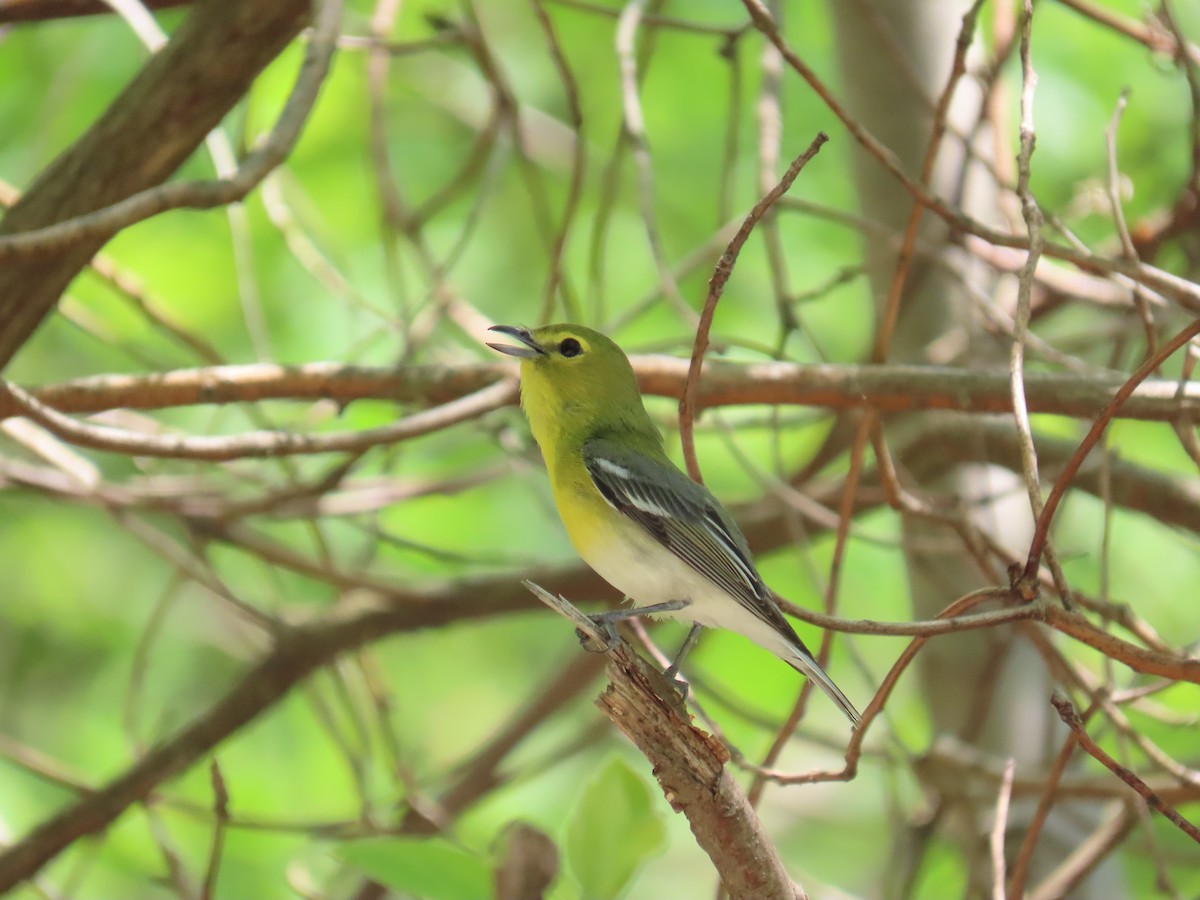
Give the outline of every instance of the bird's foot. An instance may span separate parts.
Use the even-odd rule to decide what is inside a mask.
[[[581,628],[576,628],[576,633],[584,650],[591,652],[608,652],[616,647],[620,640],[613,619],[603,614],[595,614],[587,617],[600,634],[589,634]]]
[[[686,705],[689,696],[690,688],[690,684],[679,672],[677,667],[674,664],[663,671],[664,678],[680,693],[680,703]]]

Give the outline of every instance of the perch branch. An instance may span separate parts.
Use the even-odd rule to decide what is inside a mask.
[[[685,721],[675,689],[655,667],[639,656],[621,641],[607,651],[609,685],[596,701],[599,708],[641,751],[649,762],[668,802],[676,812],[684,812],[699,845],[709,855],[731,900],[799,900],[807,895],[792,883],[775,848],[764,831],[744,792],[726,769],[729,753],[719,741]],[[524,583],[540,600],[570,620],[592,640],[603,638],[596,626],[571,604],[530,582]]]

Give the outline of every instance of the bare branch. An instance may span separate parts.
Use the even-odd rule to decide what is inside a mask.
[[[0,853],[0,894],[35,875],[49,860],[80,838],[103,830],[133,804],[146,801],[157,786],[185,771],[210,753],[218,744],[277,704],[294,686],[342,653],[392,634],[436,627],[455,620],[532,608],[534,601],[513,579],[505,578],[421,593],[378,597],[361,605],[283,632],[272,649],[205,713],[150,751],[145,757],[103,787],[82,797]],[[542,572],[538,579],[556,592],[586,592],[586,584],[597,582],[590,572],[567,571],[564,577]]]
[[[674,696],[674,689],[655,668],[622,644],[609,653],[608,675],[611,682],[596,704],[647,758],[667,800],[675,811],[686,814],[697,843],[709,855],[731,900],[797,900],[808,896],[792,883],[777,852],[740,787],[727,770],[728,753],[720,743],[682,718],[675,706],[662,698]]]
[[[278,457],[302,454],[357,451],[430,433],[513,402],[518,389],[513,382],[498,381],[475,393],[373,429],[324,435],[276,431],[262,431],[227,437],[145,435],[110,427],[82,423],[61,414],[41,403],[20,388],[0,381],[0,391],[6,392],[23,414],[57,436],[76,444],[106,451],[148,457],[217,461],[245,458]]]
[[[794,159],[780,181],[755,204],[719,259],[709,283],[709,289],[697,328],[686,380],[679,407],[680,435],[688,472],[692,479],[699,482],[703,481],[695,455],[693,433],[696,387],[701,374],[704,355],[709,345],[709,334],[716,308],[741,250],[756,225],[776,201],[786,193],[800,172],[828,140],[825,134],[819,132],[804,152]]]
[[[98,210],[163,181],[184,161],[243,95],[260,71],[293,39],[310,15],[306,0],[248,0],[231,5],[221,0],[203,0],[195,8],[165,49],[151,58],[140,74],[83,137],[46,169],[0,223],[2,236],[26,232]],[[15,260],[0,267],[0,368],[4,367],[55,304],[63,290],[110,236],[110,232],[87,237],[40,258]]]
[[[46,21],[71,17],[113,14],[112,5],[102,0],[0,0],[0,24],[20,22]],[[190,4],[193,0],[139,0],[149,9],[166,9]]]
[[[1050,525],[1068,486],[1089,452],[1100,439],[1116,412],[1142,381],[1169,356],[1200,334],[1200,319],[1196,319],[1151,355],[1115,394],[1098,417],[1054,485],[1043,509],[1038,516],[1036,527],[1023,577],[1028,580],[1035,576],[1043,548],[1048,538]]]
[[[330,400],[342,406],[358,399],[391,400],[400,403],[443,403],[464,397],[512,375],[513,368],[505,363],[453,366],[362,367],[330,362],[313,362],[298,366],[259,364],[205,367],[144,375],[101,375],[26,389],[35,400],[62,413],[93,413],[117,408],[147,410],[202,404],[246,403],[268,400]],[[871,408],[883,413],[937,410],[983,413],[1011,412],[1011,398],[1006,374],[937,366],[804,364],[773,362],[741,364],[709,360],[697,385],[696,409],[754,404],[815,406],[833,409]],[[1127,379],[1029,371],[1024,382],[1029,410],[1092,420],[1105,411]],[[1148,379],[1136,385],[1112,415],[1130,420],[1195,422],[1200,420],[1200,384]],[[634,356],[632,360],[643,393],[680,400],[687,384],[688,361],[664,356]],[[20,406],[4,390],[0,390],[0,419],[20,414]]]
[[[1071,730],[1080,746],[1128,785],[1153,809],[1161,814],[1198,844],[1200,844],[1200,829],[1184,818],[1172,807],[1164,802],[1133,772],[1117,763],[1114,759],[1095,743],[1085,729],[1076,710],[1068,700],[1057,693],[1051,701],[1063,721]]]

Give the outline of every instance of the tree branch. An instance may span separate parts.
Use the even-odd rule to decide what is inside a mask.
[[[0,223],[0,236],[41,228],[103,208],[167,179],[243,96],[261,70],[291,41],[308,19],[310,6],[305,0],[246,0],[232,4],[219,0],[202,0],[162,52],[156,54],[96,123],[70,148],[47,167]],[[88,237],[36,258],[14,260],[0,267],[0,365],[2,369],[52,309],[67,285],[111,236],[112,232]]]
[[[527,579],[523,584],[549,608],[573,623],[586,650],[606,653],[609,684],[595,703],[614,725],[632,741],[652,765],[653,772],[673,810],[684,813],[699,844],[709,856],[722,880],[722,886],[733,900],[802,900],[808,896],[792,883],[772,843],[763,830],[751,803],[726,768],[730,753],[720,741],[693,726],[674,684],[654,665],[635,654],[628,645],[577,609],[569,600]]]
[[[725,767],[730,755],[721,743],[683,719],[676,708],[662,698],[675,696],[674,689],[658,670],[622,643],[610,651],[607,673],[611,683],[596,701],[598,706],[619,730],[627,736],[647,758],[669,804],[687,817],[698,844],[709,855],[731,900],[796,900],[807,895],[795,887],[746,796]]]
[[[1068,699],[1056,692],[1051,699],[1052,704],[1065,724],[1069,727],[1081,747],[1135,791],[1151,808],[1160,813],[1195,842],[1200,844],[1200,830],[1152,791],[1146,783],[1131,770],[1121,765],[1099,746],[1087,732],[1078,713]]]
[[[96,15],[111,15],[114,11],[112,6],[102,0],[0,0],[0,24],[45,21],[65,18]],[[140,0],[148,9],[166,9],[190,4],[192,0]]]
[[[0,895],[36,874],[44,865],[77,840],[107,828],[131,805],[146,801],[155,787],[192,767],[228,737],[280,702],[298,683],[341,654],[389,635],[437,627],[449,622],[533,608],[536,603],[514,578],[502,576],[425,592],[380,596],[366,606],[321,618],[281,633],[272,649],[205,712],[101,789],[79,798],[0,854]],[[578,567],[536,574],[553,591],[585,594],[598,583],[597,577]]]
[[[512,367],[502,363],[454,366],[427,365],[396,368],[369,368],[326,362],[315,362],[297,366],[258,364],[205,367],[142,375],[103,375],[42,386],[28,391],[36,400],[63,413],[89,413],[118,408],[147,410],[198,404],[243,403],[274,399],[312,400],[327,399],[342,405],[358,399],[382,399],[403,402],[443,403],[463,397],[512,374]],[[987,413],[1008,413],[1012,408],[1006,374],[936,366],[801,364],[778,362],[743,364],[707,361],[697,391],[697,409],[750,404],[806,405],[834,409],[871,408],[883,413],[929,410]],[[1030,411],[1091,419],[1101,414],[1127,379],[1115,374],[1109,379],[1060,373],[1028,372],[1026,390]],[[1118,417],[1152,421],[1200,421],[1200,384],[1150,379],[1138,385],[1118,411]],[[632,359],[643,393],[679,399],[685,388],[689,361],[667,356],[639,356]],[[20,403],[0,389],[0,419],[20,414]]]

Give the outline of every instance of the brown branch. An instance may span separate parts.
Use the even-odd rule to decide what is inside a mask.
[[[439,404],[463,397],[511,375],[513,368],[503,363],[450,366],[429,365],[374,369],[324,361],[295,366],[260,364],[204,367],[144,375],[101,375],[33,388],[28,392],[40,402],[62,413],[93,413],[117,408],[147,410],[201,404],[247,403],[268,400],[330,400],[342,405],[361,399],[379,399],[407,403]],[[984,413],[1011,412],[1007,374],[936,366],[800,364],[780,362],[746,364],[708,361],[697,388],[696,409],[748,404],[801,405],[838,409],[869,408],[885,413],[937,410]],[[1025,375],[1029,411],[1092,419],[1102,413],[1126,379],[1031,371]],[[1200,422],[1200,385],[1152,379],[1139,385],[1119,409],[1121,419]],[[667,356],[637,356],[632,359],[643,393],[679,399],[686,385],[688,361]],[[18,404],[0,390],[0,419],[20,414]]]
[[[148,410],[200,404],[246,403],[267,400],[330,400],[341,405],[360,399],[382,399],[405,403],[438,404],[470,394],[513,373],[503,364],[450,367],[433,365],[392,368],[368,368],[338,363],[316,362],[297,366],[285,366],[267,363],[177,369],[148,375],[100,375],[31,389],[33,397],[63,413],[89,413],[118,408]],[[0,392],[0,419],[17,414],[17,406]],[[1200,411],[1200,390],[1196,393],[1197,407]]]
[[[742,248],[756,225],[775,202],[787,192],[803,168],[829,139],[822,131],[818,133],[806,150],[794,159],[780,181],[755,204],[719,259],[709,283],[709,289],[697,328],[687,375],[679,407],[680,438],[688,473],[693,480],[703,483],[695,450],[693,432],[694,419],[697,412],[695,401],[697,385],[701,375],[704,355],[709,345],[709,334],[716,308]]]
[[[1140,673],[1162,677],[1176,681],[1200,684],[1200,659],[1186,657],[1144,648],[1119,639],[1109,632],[1096,627],[1084,617],[1061,607],[1048,605],[1040,606],[1038,618],[1055,629],[1099,651],[1110,659],[1119,662]]]
[[[91,238],[107,239],[121,229],[171,209],[209,209],[235,203],[243,199],[285,159],[298,139],[328,71],[339,32],[341,0],[316,0],[316,23],[304,62],[291,94],[270,134],[249,154],[236,170],[221,173],[224,177],[209,181],[187,181],[146,188],[109,205],[41,227],[32,227],[8,236],[0,236],[0,261],[44,256]]]
[[[1095,742],[1086,731],[1077,711],[1069,701],[1056,692],[1051,699],[1052,704],[1065,724],[1070,728],[1080,747],[1115,774],[1140,796],[1151,808],[1160,813],[1200,845],[1200,829],[1184,818],[1172,807],[1155,794],[1143,780],[1130,770],[1118,763]]]
[[[791,883],[773,845],[764,833],[749,800],[725,767],[730,754],[720,741],[692,726],[675,685],[658,669],[560,595],[526,579],[523,583],[541,602],[573,624],[586,651],[606,653],[609,685],[595,702],[616,727],[636,745],[650,763],[668,802],[676,812],[685,813],[697,842],[709,856],[731,898],[750,900],[806,900],[807,895]]]
[[[280,702],[294,686],[339,655],[389,635],[443,626],[449,622],[532,609],[536,602],[512,577],[501,577],[420,593],[394,594],[361,606],[283,632],[273,648],[208,710],[106,785],[76,800],[0,854],[0,895],[33,875],[76,840],[105,829],[133,804],[145,802],[158,785],[184,772],[206,756],[224,740]],[[556,592],[594,596],[599,586],[599,577],[579,567],[536,574],[540,581]]]
[[[1000,788],[993,825],[990,836],[990,845],[993,874],[993,900],[1005,900],[1004,888],[1006,875],[1005,838],[1009,821],[1009,812],[1016,761],[1014,757],[1009,757],[1006,762]]]
[[[84,16],[113,14],[114,10],[113,6],[103,0],[0,0],[0,24],[23,22],[36,22]],[[157,10],[173,8],[190,4],[193,0],[139,0],[147,8]]]
[[[0,484],[19,485],[86,504],[171,511],[198,522],[274,511],[286,516],[306,514],[307,506],[299,503],[286,511],[274,508],[287,497],[278,492],[233,506],[177,493],[164,493],[161,483],[113,485],[102,482],[87,489],[61,470],[0,457]],[[908,438],[900,449],[907,472],[919,482],[951,464],[983,461],[1015,471],[1019,465],[1015,438],[1009,425],[996,422],[972,422],[959,418],[932,423],[929,429]],[[1108,503],[1152,517],[1161,524],[1200,534],[1200,487],[1137,464],[1116,459],[1110,460]],[[320,504],[323,514],[339,515],[369,511],[411,496],[418,488],[405,483],[362,479],[346,486],[343,496]],[[774,551],[791,539],[775,498],[742,507],[739,522],[756,554]],[[1073,441],[1039,438],[1039,452],[1046,469],[1062,466],[1078,447]],[[1099,469],[1083,468],[1072,481],[1072,487],[1102,499],[1105,495]],[[835,482],[809,487],[813,503],[824,508],[837,503],[842,486]],[[853,508],[855,516],[879,507],[886,497],[869,477],[870,493],[857,499]],[[826,532],[830,521],[810,520],[810,536]],[[312,493],[306,488],[297,495],[302,499]]]
[[[1044,786],[1040,793],[1036,807],[1012,866],[1008,894],[1009,900],[1021,900],[1025,895],[1025,884],[1032,862],[1038,839],[1048,818],[1064,773],[1077,744],[1074,736],[1069,736],[1060,749],[1044,778]]]
[[[517,391],[515,382],[498,381],[474,393],[373,429],[320,434],[280,431],[256,431],[233,436],[148,435],[106,426],[81,423],[42,404],[22,390],[0,380],[0,392],[7,392],[24,415],[56,436],[73,444],[111,452],[148,457],[214,461],[334,452],[356,452],[375,446],[389,444],[443,429],[514,401]]]
[[[225,835],[230,819],[228,790],[218,763],[214,758],[210,763],[210,778],[214,795],[214,832],[207,866],[200,894],[200,900],[210,900],[214,896],[225,840]]]
[[[863,751],[863,743],[873,721],[882,712],[901,677],[931,637],[919,635],[909,643],[894,662],[878,688],[875,695],[862,712],[861,724],[855,728],[845,752],[845,766],[840,770],[822,770],[796,775],[761,768],[757,773],[761,777],[780,784],[802,784],[851,780],[856,776]],[[957,599],[939,612],[937,619],[955,618],[968,612],[979,604],[1003,597],[1005,592],[989,587]]]
[[[137,77],[81,139],[45,169],[0,223],[0,234],[9,235],[46,226],[98,210],[167,179],[246,92],[257,75],[289,43],[309,18],[309,3],[299,0],[248,0],[232,4],[219,0],[202,0],[163,51],[152,57]],[[90,236],[43,256],[12,261],[0,267],[0,366],[1,370],[53,308],[64,289],[110,237],[112,233]]]
[[[1010,383],[1013,402],[1013,420],[1020,450],[1021,467],[1020,474],[1028,496],[1033,517],[1040,520],[1044,507],[1037,456],[1025,391],[1025,347],[1030,321],[1034,276],[1044,248],[1044,216],[1030,189],[1032,158],[1036,143],[1033,113],[1034,94],[1038,79],[1033,65],[1031,48],[1034,13],[1032,0],[1024,0],[1020,34],[1021,79],[1017,195],[1029,238],[1029,251],[1018,275],[1017,306],[1009,358]],[[1038,560],[1044,555],[1063,604],[1069,605],[1069,588],[1046,535],[1038,551]],[[1034,574],[1026,570],[1026,581],[1034,582]]]
[[[1024,581],[1033,583],[1048,538],[1050,526],[1059,505],[1072,479],[1090,451],[1100,439],[1117,412],[1142,382],[1172,354],[1200,334],[1200,319],[1196,319],[1149,357],[1117,391],[1106,405],[1054,484],[1043,509],[1038,513],[1035,531],[1023,575]]]
[[[1122,15],[1088,0],[1057,0],[1063,5],[1098,23],[1105,30],[1126,36],[1155,52],[1174,58],[1189,58],[1195,65],[1200,65],[1200,47],[1190,43],[1183,43],[1168,30],[1160,26],[1154,27]]]
[[[742,0],[753,24],[779,51],[789,65],[810,87],[864,149],[920,203],[946,222],[955,231],[973,235],[998,246],[1029,250],[1028,236],[1014,234],[990,227],[972,218],[931,193],[906,171],[896,154],[858,122],[817,75],[787,43],[767,8],[760,0]],[[1046,242],[1043,251],[1045,255],[1068,261],[1085,271],[1100,274],[1122,274],[1174,300],[1189,310],[1200,311],[1200,285],[1153,266],[1121,258],[1103,258],[1073,247]]]
[[[674,688],[656,668],[631,651],[627,645],[620,644],[610,652],[607,672],[611,683],[597,701],[599,708],[645,755],[669,803],[676,812],[683,812],[700,847],[709,855],[731,900],[794,900],[807,895],[794,887],[777,853],[742,790],[724,765],[730,756],[722,744],[680,717],[677,706],[662,698],[675,698]]]

